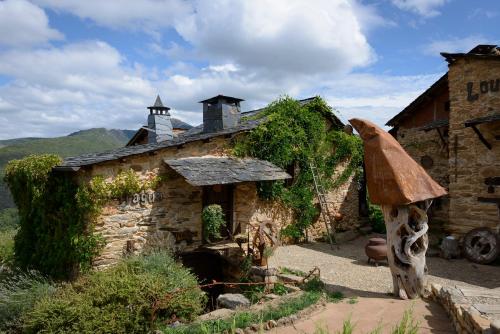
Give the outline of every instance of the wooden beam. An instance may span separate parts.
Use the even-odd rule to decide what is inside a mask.
[[[481,142],[490,150],[492,149],[492,148],[491,144],[487,141],[476,126],[477,125],[471,125],[470,127],[472,128],[477,135]]]

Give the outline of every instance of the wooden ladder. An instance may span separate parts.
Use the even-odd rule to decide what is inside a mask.
[[[332,220],[332,216],[329,209],[326,199],[325,190],[321,181],[321,177],[317,172],[317,168],[313,159],[309,160],[309,165],[312,175],[316,193],[320,205],[321,211],[321,215],[325,224],[329,242],[333,249],[334,241],[334,229],[335,231],[334,223]]]

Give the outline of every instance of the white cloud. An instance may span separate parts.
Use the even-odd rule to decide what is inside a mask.
[[[391,118],[403,109],[438,79],[442,74],[413,75],[409,76],[397,76],[365,74],[349,74],[327,83],[322,95],[326,98],[330,105],[338,110],[343,121],[346,121],[352,117],[365,118],[371,120],[382,126]]]
[[[154,31],[163,28],[172,26],[177,20],[181,20],[193,10],[190,2],[181,0],[90,0],[34,0],[37,4],[57,11],[68,12],[83,19],[88,19],[93,21],[99,25],[115,29],[149,30]]]
[[[143,109],[156,92],[152,83],[136,74],[134,69],[126,66],[119,52],[104,42],[90,42],[70,44],[63,47],[31,50],[17,50],[0,53],[0,74],[11,77],[11,81],[0,87],[0,95],[2,99],[0,106],[0,115],[8,119],[11,127],[2,129],[1,138],[25,136],[52,136],[67,133],[75,130],[98,126],[121,127],[137,124],[143,117]]]
[[[0,1],[0,45],[13,47],[28,46],[47,43],[49,40],[62,39],[63,35],[59,32],[49,27],[48,19],[44,11],[38,7],[25,0],[7,0],[5,1]]]
[[[413,12],[421,16],[429,18],[434,17],[440,15],[438,8],[442,6],[450,0],[391,0],[393,4],[402,10]]]
[[[441,52],[447,52],[451,53],[456,52],[468,52],[474,47],[479,44],[487,44],[489,40],[485,37],[480,35],[474,35],[461,38],[457,37],[453,37],[448,39],[435,40],[423,47],[424,54],[435,56],[439,56]]]
[[[374,61],[375,55],[365,36],[367,31],[378,23],[374,9],[368,9],[361,15],[361,4],[347,0],[317,0],[313,3],[302,1],[229,1],[220,0],[192,2],[146,0],[137,5],[138,1],[123,2],[113,1],[70,1],[38,0],[40,4],[59,11],[68,12],[101,25],[118,29],[143,29],[147,31],[158,31],[164,28],[174,28],[191,45],[187,49],[175,43],[165,49],[157,39],[148,46],[157,53],[171,58],[182,57],[165,68],[149,67],[143,64],[131,63],[114,47],[102,41],[90,41],[53,46],[0,51],[0,75],[7,76],[11,81],[0,86],[0,119],[8,121],[9,126],[0,133],[1,138],[25,136],[54,136],[92,127],[125,128],[138,128],[146,119],[146,107],[152,103],[156,94],[160,93],[164,102],[171,107],[173,116],[194,124],[201,122],[201,107],[196,101],[221,93],[246,99],[243,105],[244,110],[261,107],[283,94],[299,98],[320,94],[341,111],[345,120],[354,115],[375,120],[381,125],[432,83],[433,77],[398,77],[350,74],[352,69],[365,66]],[[196,60],[203,64],[203,68],[196,64],[190,60]]]
[[[203,55],[216,65],[223,63],[233,63],[249,69],[265,71],[273,76],[282,74],[303,73],[315,74],[327,71],[335,73],[347,72],[355,67],[366,66],[374,60],[374,54],[362,31],[361,24],[350,1],[344,0],[319,0],[312,2],[293,0],[283,1],[269,0],[239,1],[216,0],[212,1],[197,1],[196,11],[186,19],[178,23],[175,27],[182,37],[195,47],[198,53]]]

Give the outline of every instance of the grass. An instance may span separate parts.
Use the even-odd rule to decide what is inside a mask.
[[[9,265],[13,262],[14,258],[14,237],[17,232],[17,229],[10,228],[12,229],[0,230],[0,265],[5,264]]]
[[[227,319],[221,319],[208,321],[175,327],[164,327],[162,329],[165,334],[179,334],[204,333],[211,334],[220,333],[225,331],[232,332],[237,328],[244,328],[254,324],[262,324],[270,320],[277,320],[294,314],[318,302],[322,295],[322,292],[314,291],[308,291],[299,296],[291,298],[273,307],[268,307],[259,312],[244,311],[236,313],[235,315]]]
[[[298,276],[304,277],[307,275],[306,273],[302,271],[289,268],[285,267],[281,267],[283,268],[280,268],[280,273],[284,274],[288,274]]]

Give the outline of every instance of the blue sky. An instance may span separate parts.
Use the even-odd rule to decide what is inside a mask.
[[[181,0],[3,0],[0,6],[0,139],[27,136],[56,136],[92,127],[137,129],[146,121],[146,107],[153,103],[157,92],[171,109],[173,116],[194,124],[201,122],[201,106],[195,102],[217,94],[231,95],[245,99],[243,110],[261,107],[283,94],[298,98],[321,95],[337,110],[343,120],[353,117],[367,118],[381,125],[408,104],[448,69],[439,52],[465,52],[480,43],[499,44],[500,1],[491,0],[220,0],[189,1]]]

